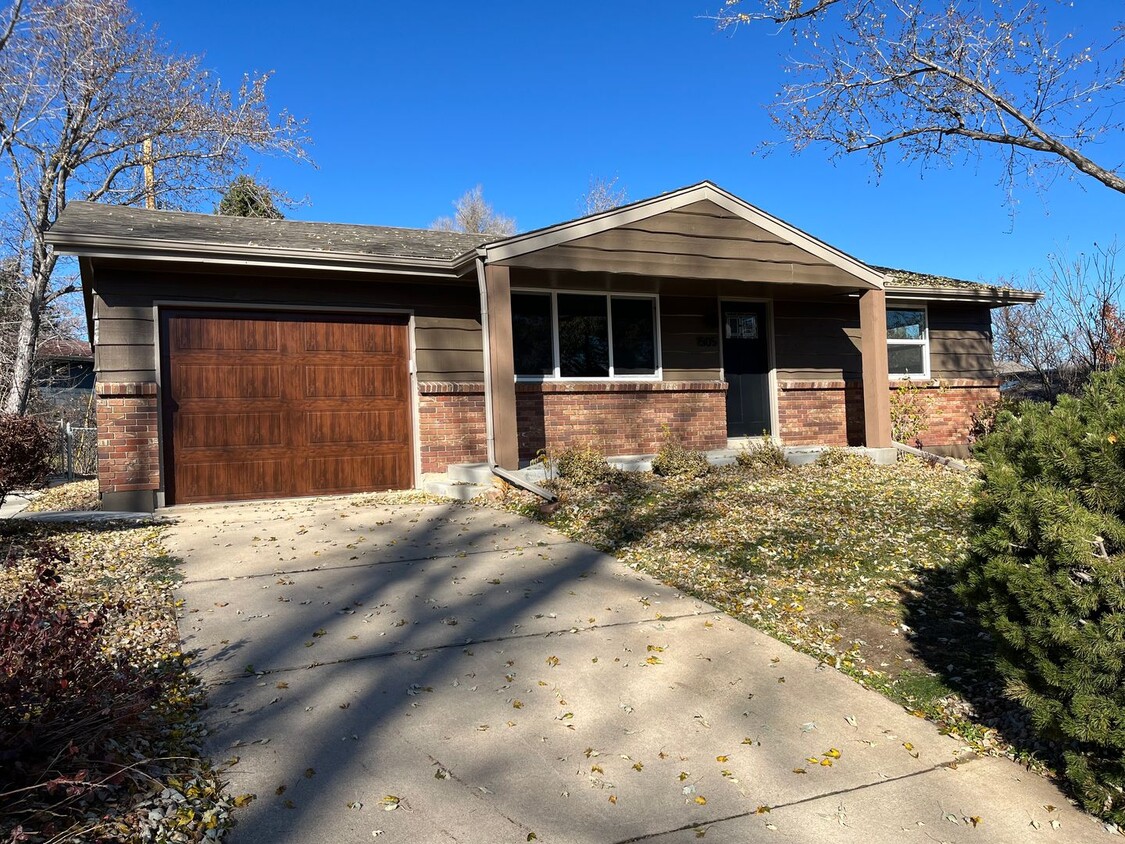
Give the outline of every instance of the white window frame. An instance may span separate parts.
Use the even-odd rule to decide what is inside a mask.
[[[886,340],[888,347],[893,345],[906,346],[921,346],[923,351],[923,372],[918,374],[908,374],[889,372],[889,376],[892,381],[899,381],[905,379],[919,381],[927,381],[931,380],[930,351],[930,327],[927,304],[922,303],[903,301],[888,301],[886,308],[888,313],[893,310],[921,311],[924,321],[923,338],[919,340],[893,339],[888,336]]]
[[[624,293],[580,289],[547,290],[532,288],[512,288],[511,294],[533,294],[549,296],[551,301],[551,319],[553,370],[551,375],[522,375],[516,372],[515,381],[520,382],[543,382],[547,381],[605,383],[612,381],[639,381],[658,382],[663,380],[662,363],[662,348],[660,328],[660,303],[658,294]],[[609,376],[562,376],[561,371],[557,299],[559,294],[573,295],[599,296],[605,299],[606,306]],[[613,355],[613,324],[611,304],[611,298],[647,300],[653,302],[655,369],[654,374],[615,374]]]

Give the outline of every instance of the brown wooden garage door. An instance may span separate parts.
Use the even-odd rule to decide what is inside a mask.
[[[406,317],[391,316],[368,317],[187,311],[173,311],[162,314],[162,339],[166,490],[168,504],[311,495],[410,488],[413,480]]]

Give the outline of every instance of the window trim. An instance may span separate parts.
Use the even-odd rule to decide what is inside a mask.
[[[660,296],[655,293],[621,293],[612,291],[580,289],[552,289],[513,287],[510,294],[533,294],[550,296],[551,305],[551,320],[553,367],[551,375],[527,375],[515,374],[515,382],[524,383],[562,382],[567,383],[658,382],[663,381],[661,328],[660,323]],[[599,296],[605,300],[609,362],[609,376],[561,376],[561,369],[557,298],[559,294]],[[655,373],[642,375],[615,374],[613,356],[613,325],[611,298],[648,300],[653,302]]]
[[[888,365],[888,374],[891,382],[904,380],[919,381],[931,381],[931,369],[930,352],[931,330],[927,304],[902,300],[887,300],[886,309],[888,313],[893,310],[922,311],[924,322],[924,337],[920,340],[893,339],[888,336],[886,340],[888,347],[892,345],[907,346],[920,346],[923,351],[923,373],[909,374],[891,372]]]

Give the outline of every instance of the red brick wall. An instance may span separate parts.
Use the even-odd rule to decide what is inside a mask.
[[[152,382],[126,383],[112,383],[98,382],[95,387],[98,440],[98,468],[99,488],[102,493],[111,493],[158,489],[160,484],[159,463],[157,385]]]
[[[546,382],[542,383],[520,383],[516,385],[517,423],[521,459],[533,459],[539,449],[556,450],[568,447],[590,445],[608,455],[644,454],[656,452],[664,441],[665,427],[688,447],[695,449],[723,448],[726,442],[725,382]]]
[[[419,438],[423,473],[445,472],[449,464],[483,462],[487,460],[487,442],[484,385],[480,383],[459,383],[429,382],[419,384]]]
[[[779,383],[778,405],[781,440],[786,445],[863,445],[864,432],[862,381],[785,381]],[[923,446],[950,446],[966,444],[973,414],[980,405],[995,402],[999,397],[998,381],[958,379],[919,383],[919,400],[926,411],[926,429],[918,436]],[[893,381],[889,388],[893,395],[899,385]]]

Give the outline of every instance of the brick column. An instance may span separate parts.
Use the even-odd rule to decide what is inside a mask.
[[[98,476],[103,510],[153,511],[155,504],[155,491],[160,487],[157,383],[151,382],[107,383],[99,382],[95,385],[98,438]]]

